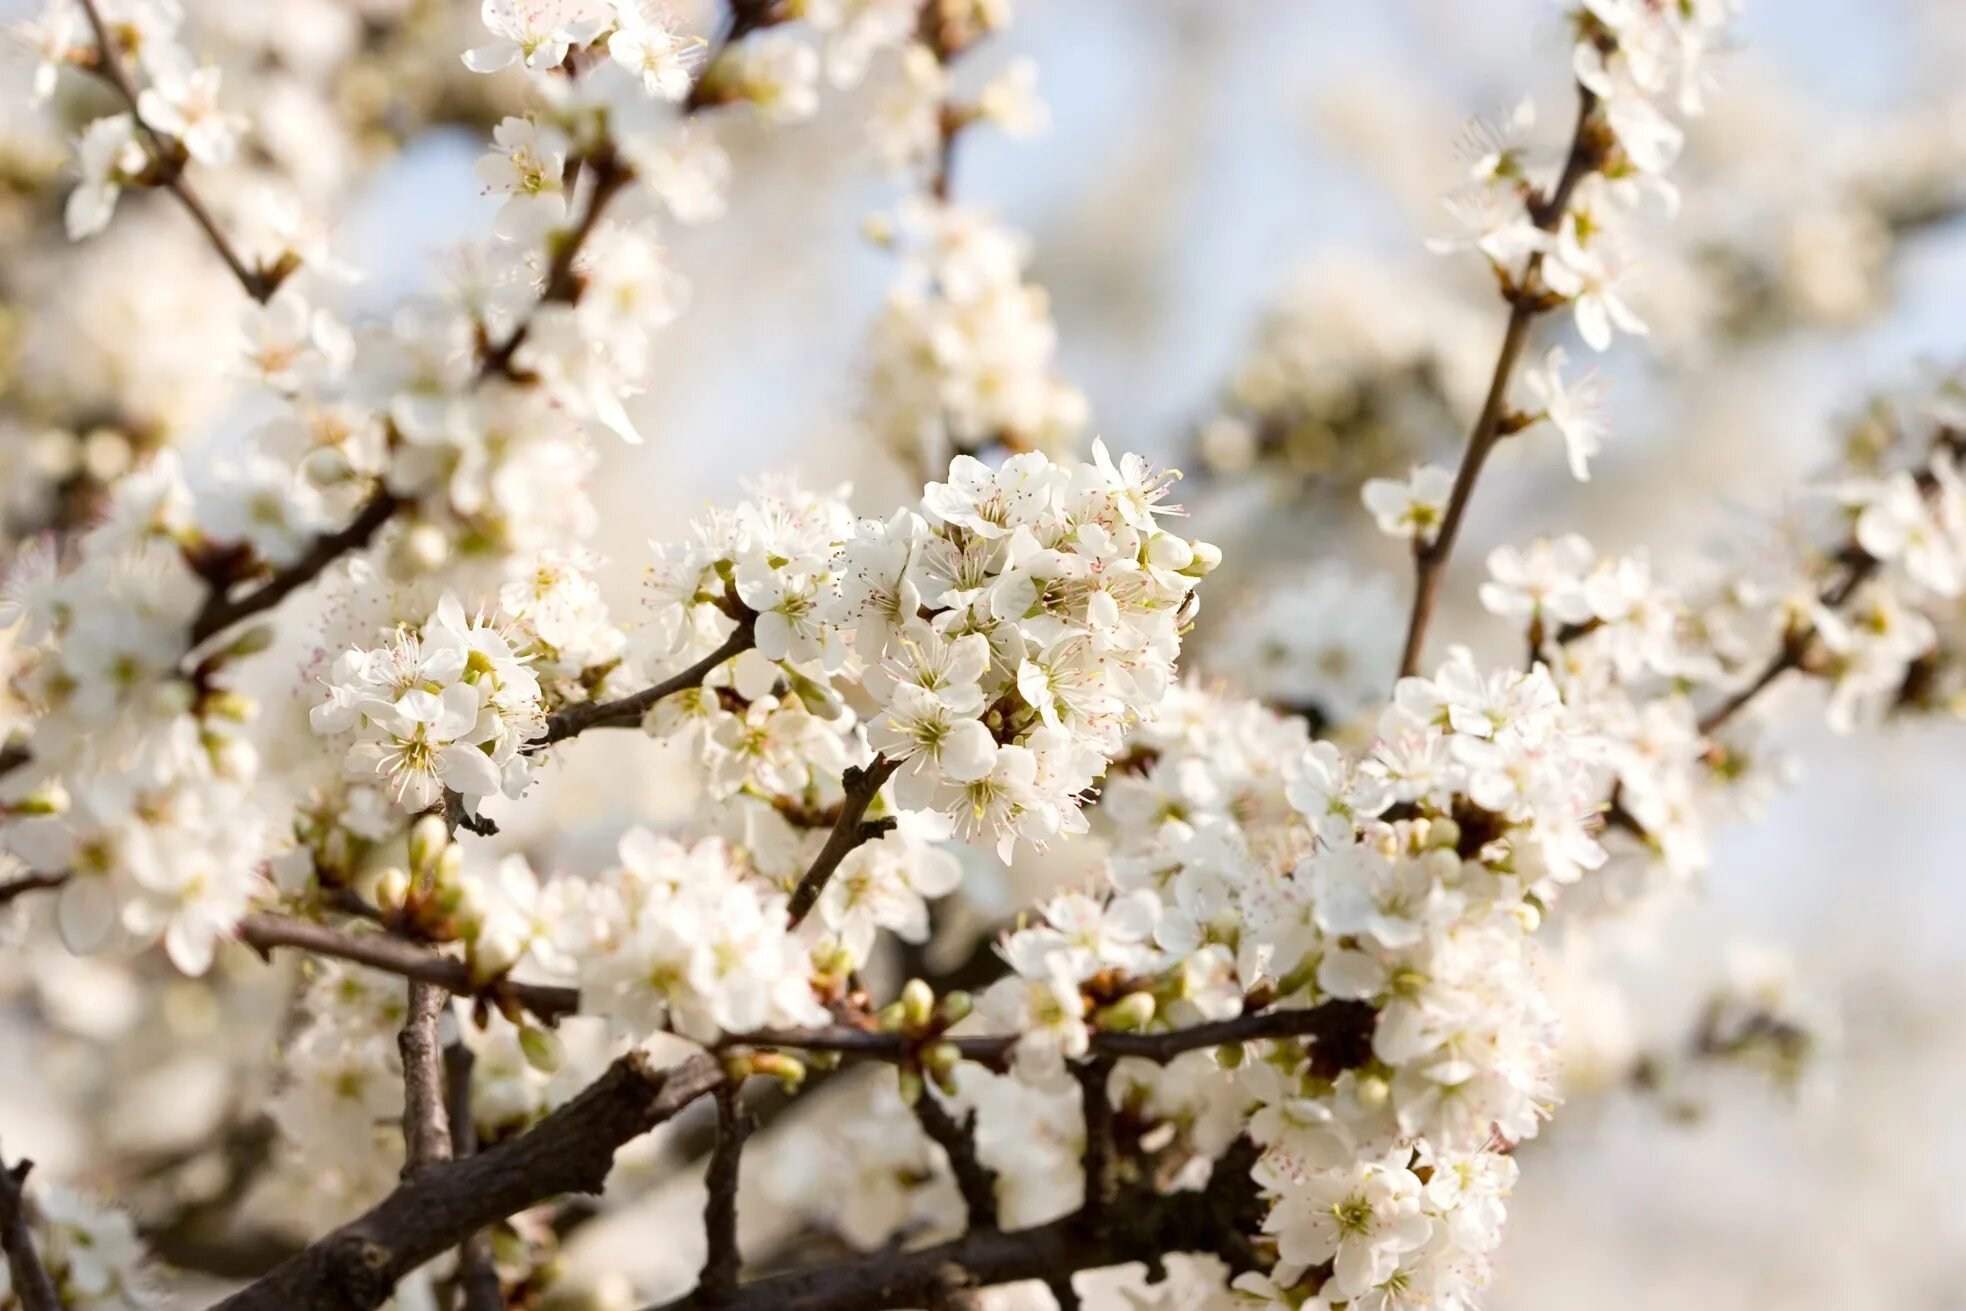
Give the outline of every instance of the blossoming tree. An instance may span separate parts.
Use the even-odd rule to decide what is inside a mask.
[[[560,1254],[629,1146],[671,1121],[699,1124],[704,1263],[672,1308],[967,1308],[1023,1283],[1068,1306],[1115,1295],[1082,1275],[1135,1266],[1161,1305],[1383,1310],[1479,1306],[1522,1149],[1556,1109],[1555,1020],[1539,967],[1543,936],[1697,875],[1712,818],[1755,772],[1750,728],[1771,685],[1817,679],[1839,730],[1947,699],[1966,567],[1966,396],[1950,383],[1881,416],[1797,512],[1711,574],[1669,580],[1572,535],[1496,549],[1478,600],[1522,635],[1514,659],[1479,660],[1434,621],[1449,563],[1498,445],[1541,442],[1581,480],[1609,436],[1590,378],[1545,337],[1566,317],[1590,350],[1647,329],[1621,291],[1630,246],[1654,222],[1731,7],[1725,0],[1587,0],[1568,14],[1576,105],[1559,137],[1526,106],[1481,132],[1441,250],[1485,262],[1499,291],[1494,350],[1458,463],[1363,480],[1363,505],[1412,555],[1382,668],[1337,672],[1279,662],[1243,695],[1180,668],[1221,550],[1181,533],[1171,474],[1087,436],[1087,402],[1058,375],[1051,315],[1020,236],[954,196],[955,150],[968,132],[1040,125],[1032,67],[1015,61],[969,89],[970,56],[1011,17],[1002,0],[732,0],[701,36],[642,0],[494,0],[431,33],[378,10],[369,42],[428,41],[506,98],[475,175],[501,201],[489,232],[430,294],[353,325],[334,308],[342,269],[300,195],[242,196],[225,180],[263,135],[173,0],[49,0],[29,30],[38,65],[18,93],[84,108],[60,221],[78,243],[111,241],[130,193],[167,192],[229,272],[247,317],[235,367],[264,394],[252,430],[181,457],[133,387],[115,423],[11,549],[0,839],[19,868],[0,889],[36,945],[146,964],[150,990],[197,987],[228,1024],[277,991],[265,1105],[239,1108],[199,1214],[145,1227],[168,1259],[253,1205],[310,1217],[309,1240],[206,1264],[234,1281],[223,1308],[584,1305],[557,1284]],[[867,432],[919,475],[919,495],[857,515],[845,495],[767,479],[748,500],[654,532],[641,604],[618,616],[597,579],[586,485],[600,444],[641,441],[627,405],[687,299],[663,233],[719,216],[732,165],[707,123],[746,107],[771,124],[802,121],[879,61],[898,70],[869,125],[879,158],[910,179],[911,197],[869,231],[900,263],[869,343]],[[155,1301],[133,1220],[15,1166],[0,1176],[1,1307],[128,1308]],[[690,759],[702,787],[682,824],[616,831],[611,854],[569,846],[549,873],[496,840],[562,762],[614,731],[639,730]],[[1003,914],[963,960],[922,950],[973,865],[1091,850],[1088,876]],[[738,1204],[759,1187],[808,1228],[783,1254],[740,1252]],[[1709,1048],[1781,1047],[1779,1016],[1716,1011]],[[467,118],[473,94],[451,89],[423,109]],[[778,1141],[768,1179],[741,1168],[766,1136]],[[1258,445],[1259,415],[1209,442]]]

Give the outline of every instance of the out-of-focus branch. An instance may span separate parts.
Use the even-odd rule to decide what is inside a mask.
[[[717,1138],[706,1172],[705,1226],[707,1255],[699,1280],[699,1294],[713,1305],[728,1300],[737,1288],[742,1262],[737,1233],[737,1207],[742,1149],[755,1124],[740,1106],[741,1083],[728,1082],[716,1090]]]
[[[0,1161],[0,1246],[4,1247],[13,1293],[23,1311],[61,1311],[61,1302],[54,1283],[36,1249],[31,1228],[31,1204],[25,1195],[25,1182],[32,1168],[32,1161],[23,1160],[10,1168]]]
[[[973,1111],[960,1123],[925,1089],[913,1107],[917,1119],[930,1139],[943,1150],[967,1210],[968,1225],[972,1228],[990,1228],[996,1225],[998,1217],[995,1174],[978,1158],[974,1137],[975,1118]]]
[[[132,120],[150,142],[152,159],[159,174],[158,181],[170,191],[201,230],[242,288],[252,299],[263,304],[270,299],[295,266],[285,262],[274,268],[249,268],[184,175],[185,154],[183,144],[154,128],[142,115],[137,90],[117,53],[114,38],[99,10],[97,0],[79,0],[96,39],[98,50],[94,71],[113,88],[128,107]]]
[[[404,502],[385,489],[378,488],[346,527],[316,538],[300,558],[239,597],[229,599],[223,584],[214,584],[191,627],[191,642],[195,646],[244,619],[273,608],[292,593],[321,575],[333,562],[345,555],[366,547]]]
[[[494,1262],[490,1233],[479,1229],[463,1240],[458,1249],[458,1284],[460,1311],[504,1311],[503,1292]],[[447,1104],[453,1159],[463,1160],[475,1154],[478,1144],[471,1106],[471,1076],[475,1058],[470,1049],[459,1041],[445,1048],[444,1065],[448,1091]]]

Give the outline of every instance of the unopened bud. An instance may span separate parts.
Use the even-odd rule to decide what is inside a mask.
[[[920,1031],[928,1026],[934,1013],[935,997],[932,988],[923,980],[913,977],[902,987],[900,999],[905,1026],[909,1031]]]
[[[1194,556],[1183,572],[1190,576],[1199,577],[1204,576],[1213,571],[1220,565],[1222,558],[1222,551],[1214,544],[1202,541],[1195,541],[1190,544]]]
[[[925,1086],[922,1072],[916,1068],[904,1066],[897,1070],[901,1098],[905,1104],[912,1107],[919,1102],[925,1091]]]
[[[1146,1027],[1153,1019],[1157,1010],[1155,999],[1150,992],[1134,992],[1098,1012],[1096,1019],[1101,1029],[1117,1032],[1137,1031]]]
[[[807,1069],[805,1063],[798,1058],[782,1052],[760,1052],[752,1054],[750,1061],[753,1072],[759,1075],[777,1079],[782,1089],[788,1093],[796,1092],[806,1079]]]
[[[251,698],[236,691],[226,690],[208,694],[203,702],[202,708],[207,715],[237,723],[246,723],[256,718],[259,704]]]
[[[1357,1081],[1355,1088],[1357,1100],[1362,1107],[1375,1110],[1385,1105],[1390,1095],[1390,1086],[1384,1078],[1375,1074],[1362,1075]]]
[[[1462,837],[1462,829],[1458,822],[1450,817],[1443,816],[1432,820],[1428,828],[1427,839],[1429,847],[1438,850],[1454,850],[1458,848]]]
[[[409,864],[412,876],[420,882],[435,882],[438,864],[451,844],[448,826],[443,816],[431,813],[420,816],[412,825],[408,841]]]
[[[378,908],[386,912],[399,912],[406,903],[411,885],[408,873],[399,867],[391,867],[383,870],[375,880],[374,899]]]
[[[434,882],[439,889],[455,889],[464,885],[461,876],[464,854],[462,845],[452,842],[440,852],[434,873]]]
[[[274,627],[269,624],[257,624],[247,628],[224,649],[229,658],[241,658],[256,654],[270,648],[274,640]]]
[[[1516,903],[1509,911],[1519,920],[1525,933],[1534,934],[1540,926],[1543,914],[1535,903],[1528,901]]]
[[[528,1026],[521,1027],[519,1037],[521,1050],[528,1064],[536,1071],[549,1075],[558,1071],[564,1062],[564,1046],[558,1035],[550,1030]]]
[[[1239,1044],[1227,1044],[1217,1048],[1215,1054],[1218,1065],[1227,1070],[1237,1069],[1243,1064],[1245,1053],[1243,1046]]]
[[[945,1029],[960,1022],[971,1014],[974,1008],[973,996],[965,991],[957,990],[945,994],[937,1004],[935,1018],[939,1028]]]
[[[902,1002],[897,1000],[881,1008],[875,1017],[877,1026],[883,1032],[900,1032],[905,1028],[907,1019],[905,1008]]]

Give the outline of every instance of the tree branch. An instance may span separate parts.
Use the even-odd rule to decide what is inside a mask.
[[[1073,1072],[1080,1087],[1085,1138],[1082,1155],[1085,1188],[1083,1210],[1096,1221],[1102,1222],[1117,1193],[1113,1109],[1108,1087],[1116,1059],[1109,1053],[1100,1053],[1074,1068]]]
[[[650,708],[668,696],[701,684],[707,675],[730,659],[753,647],[755,642],[751,617],[747,615],[718,649],[678,673],[646,689],[611,701],[589,702],[571,706],[548,716],[546,734],[527,744],[527,750],[536,750],[573,737],[591,728],[606,728],[638,725]]]
[[[504,1311],[503,1290],[495,1267],[489,1231],[475,1230],[459,1244],[457,1280],[460,1298],[460,1311]],[[460,1041],[447,1046],[443,1056],[448,1093],[447,1104],[453,1159],[463,1160],[476,1154],[478,1142],[471,1106],[471,1077],[474,1060],[472,1051]]]
[[[522,1135],[468,1158],[434,1164],[407,1181],[374,1208],[314,1244],[254,1284],[216,1304],[212,1311],[371,1311],[384,1302],[404,1275],[480,1230],[544,1200],[566,1193],[598,1193],[604,1186],[617,1148],[659,1125],[724,1081],[724,1071],[717,1059],[703,1054],[666,1069],[654,1069],[639,1051],[617,1061],[596,1082]]]
[[[933,1094],[925,1090],[912,1107],[915,1115],[928,1137],[943,1150],[967,1211],[968,1224],[973,1229],[994,1227],[999,1219],[995,1174],[978,1158],[974,1140],[975,1117],[973,1111],[959,1123]]]
[[[397,1040],[404,1071],[404,1100],[403,1123],[406,1157],[403,1174],[406,1179],[452,1157],[452,1136],[446,1103],[443,1057],[439,1036],[441,1016],[450,999],[450,992],[440,984],[411,980],[408,985],[408,1013]]]
[[[1256,1152],[1243,1141],[1217,1162],[1207,1189],[1163,1194],[1137,1189],[1123,1195],[1102,1227],[1083,1211],[1042,1226],[1008,1233],[994,1228],[978,1228],[958,1239],[913,1252],[880,1251],[854,1260],[754,1281],[725,1303],[709,1302],[696,1292],[651,1311],[700,1311],[717,1305],[731,1311],[875,1311],[931,1305],[946,1290],[951,1267],[964,1271],[979,1287],[1033,1279],[1056,1281],[1073,1273],[1137,1261],[1156,1262],[1170,1252],[1208,1252],[1220,1256],[1234,1273],[1254,1267],[1256,1259],[1248,1236],[1261,1228],[1264,1206],[1249,1173]]]
[[[241,620],[274,607],[292,593],[316,578],[342,555],[365,548],[404,502],[387,490],[379,487],[349,524],[337,531],[317,537],[300,559],[278,571],[241,597],[228,598],[224,584],[214,584],[193,624],[190,636],[194,647]]]
[[[877,752],[868,767],[850,766],[842,776],[844,791],[841,811],[826,842],[793,891],[788,907],[791,924],[796,928],[813,909],[840,863],[858,846],[893,829],[893,818],[866,822],[864,816],[883,785],[899,767],[900,761],[890,761]]]
[[[24,1160],[10,1168],[0,1161],[0,1247],[4,1247],[13,1294],[23,1311],[61,1311],[62,1305],[55,1284],[36,1250],[31,1227],[31,1204],[25,1195],[25,1182],[32,1168],[32,1161]]]
[[[31,874],[0,884],[0,909],[4,907],[18,897],[38,891],[58,888],[67,882],[70,875],[65,872],[42,874]]]
[[[742,1262],[737,1230],[737,1207],[742,1148],[756,1124],[740,1107],[741,1083],[727,1082],[716,1090],[717,1138],[706,1172],[705,1226],[707,1254],[699,1282],[699,1294],[713,1305],[727,1301],[737,1288]]]
[[[1416,674],[1444,572],[1483,466],[1502,435],[1509,389],[1533,319],[1552,306],[1531,290],[1545,258],[1539,251],[1527,260],[1522,281],[1509,292],[1510,312],[1485,401],[1471,431],[1439,529],[1430,542],[1414,542],[1415,589],[1400,666],[1401,677]],[[1591,127],[1598,99],[1589,89],[1579,86],[1578,110],[1570,148],[1557,183],[1548,198],[1530,205],[1530,218],[1543,232],[1555,232],[1580,181],[1600,164],[1600,150]]]
[[[133,120],[152,145],[151,153],[162,185],[169,189],[204,234],[239,284],[253,300],[265,304],[292,270],[283,262],[279,269],[249,269],[184,175],[186,156],[182,143],[159,131],[144,119],[139,107],[139,94],[118,56],[114,39],[99,11],[96,0],[80,0],[99,49],[94,71],[108,83],[126,104]]]
[[[483,986],[473,983],[467,963],[382,932],[354,933],[278,915],[256,914],[247,916],[238,926],[237,937],[266,959],[275,948],[287,947],[358,964],[445,989],[456,995],[517,1003],[550,1025],[579,1009],[578,989],[500,979]]]

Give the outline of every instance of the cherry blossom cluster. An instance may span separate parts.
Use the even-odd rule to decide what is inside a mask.
[[[1084,396],[1055,375],[1057,335],[1044,288],[1025,280],[1029,242],[980,207],[953,202],[953,169],[960,136],[978,124],[992,124],[1013,137],[1026,137],[1044,129],[1049,117],[1036,89],[1036,65],[1027,59],[1012,60],[967,98],[958,94],[956,72],[978,42],[1009,25],[1009,5],[932,2],[898,56],[898,78],[879,104],[870,129],[875,152],[893,172],[924,174],[925,189],[867,222],[871,236],[900,253],[901,269],[870,335],[867,422],[913,468],[932,472],[958,453],[1041,451],[1057,456],[1070,450],[1088,420]]]

